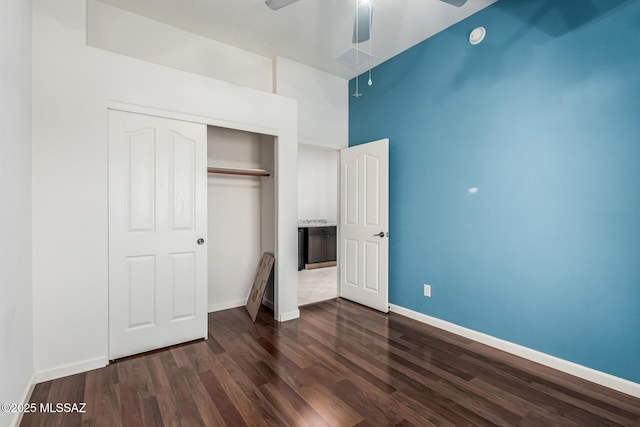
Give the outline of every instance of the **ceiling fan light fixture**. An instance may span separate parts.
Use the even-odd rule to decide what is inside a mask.
[[[277,10],[287,6],[298,1],[299,0],[266,0],[265,3],[269,8],[273,10]]]

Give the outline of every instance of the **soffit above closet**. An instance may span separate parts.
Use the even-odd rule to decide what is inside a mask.
[[[274,12],[262,0],[183,0],[179,1],[137,0],[98,0],[105,3],[208,38],[270,58],[282,56],[343,78],[351,78],[367,69],[368,63],[354,70],[335,61],[337,57],[351,47],[356,0],[302,0]],[[470,0],[462,7],[455,7],[438,0],[374,0],[374,13],[371,37],[372,66],[381,63],[414,45],[492,4],[497,0]],[[359,44],[361,49],[368,51],[369,47],[367,42]]]

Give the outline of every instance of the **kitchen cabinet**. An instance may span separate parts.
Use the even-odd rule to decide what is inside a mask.
[[[311,264],[333,262],[337,261],[337,235],[335,226],[328,226],[324,227],[313,227],[307,228],[306,237],[306,264]]]
[[[299,271],[305,268],[305,256],[306,252],[305,237],[305,228],[298,228],[298,271]]]

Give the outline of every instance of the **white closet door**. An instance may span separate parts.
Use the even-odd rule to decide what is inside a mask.
[[[207,336],[207,266],[206,237],[207,230],[206,185],[206,125],[131,113],[109,110],[109,358],[114,359]]]

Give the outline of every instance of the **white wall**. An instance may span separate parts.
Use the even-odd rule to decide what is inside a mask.
[[[272,59],[251,53],[117,8],[94,0],[88,0],[88,11],[87,43],[92,46],[151,62],[270,92],[272,91]]]
[[[348,146],[348,105],[349,97],[347,80],[329,74],[282,57],[277,57],[275,61],[274,92],[298,100],[299,114],[299,143],[303,144],[335,148],[343,148]]]
[[[348,147],[348,81],[282,57],[275,58],[274,91],[279,94],[297,99],[299,111],[299,151],[298,200],[298,220],[311,219],[325,219],[337,223],[338,211],[338,199],[339,149]]]
[[[262,211],[261,207],[262,191],[262,178],[233,175],[208,174],[208,181],[208,298],[209,312],[245,305],[262,252]],[[258,134],[208,126],[208,165],[213,166],[237,168],[262,168],[262,136]],[[268,195],[273,199],[273,191]],[[272,142],[268,147],[273,150]],[[269,226],[273,230],[273,222]]]
[[[283,320],[298,317],[297,300],[297,118],[295,101],[272,94],[149,63],[86,46],[86,0],[33,0],[33,275],[35,368],[40,381],[103,366],[107,360],[108,334],[107,297],[108,293],[107,128],[107,108],[117,101],[135,106],[151,106],[165,111],[168,117],[179,118],[184,113],[202,123],[251,131],[276,136],[275,162],[278,169],[275,185],[278,196],[275,208],[277,212],[275,250],[280,266],[276,273],[276,318]]]
[[[262,222],[261,233],[261,253],[265,252],[275,254],[275,238],[274,229],[272,226],[276,213],[275,184],[274,174],[276,174],[275,167],[275,151],[274,138],[267,135],[261,135],[261,168],[272,171],[271,177],[263,177],[261,183],[262,187],[261,194],[261,218]],[[274,297],[273,280],[270,280],[262,302],[273,309]],[[275,259],[274,266],[274,272],[279,269],[279,262]]]
[[[3,0],[0,4],[0,254],[0,403],[21,403],[29,392],[33,379],[33,343],[31,253],[31,34],[31,2],[23,0]],[[17,422],[17,414],[0,412],[0,425],[7,426]]]
[[[325,149],[301,145],[298,152],[298,220],[313,219],[323,219],[337,223],[338,216],[339,160],[339,150]]]

